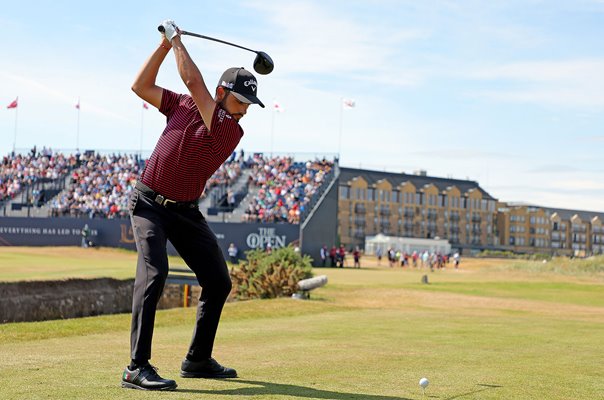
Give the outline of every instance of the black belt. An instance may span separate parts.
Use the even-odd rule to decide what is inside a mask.
[[[150,188],[138,180],[135,185],[135,188],[145,195],[150,198],[156,203],[161,205],[167,208],[196,208],[198,205],[197,201],[190,201],[182,202],[169,199],[158,193],[154,191]]]

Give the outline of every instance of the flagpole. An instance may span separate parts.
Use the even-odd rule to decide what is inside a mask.
[[[270,156],[271,160],[273,156],[273,147],[274,131],[274,127],[275,113],[276,111],[274,107],[273,107],[271,119],[271,130],[270,149]]]
[[[339,128],[338,150],[338,159],[342,158],[341,157],[340,152],[341,154],[341,143],[342,139],[343,123],[343,113],[344,103],[343,105],[344,99],[340,97],[340,101],[339,105],[340,109]]]
[[[15,116],[14,133],[13,150],[13,154],[17,154],[15,153],[16,149],[17,129],[18,117],[17,118],[18,113],[18,107],[19,106],[15,107]],[[18,102],[18,98],[17,96],[17,100]]]
[[[76,141],[76,152],[79,152],[79,146],[80,126],[80,98],[78,98],[77,109],[77,122]]]

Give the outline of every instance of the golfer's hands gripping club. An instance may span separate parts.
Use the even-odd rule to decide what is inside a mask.
[[[158,26],[158,30],[163,33],[167,40],[171,43],[173,38],[180,35],[180,31],[173,20],[165,20]]]

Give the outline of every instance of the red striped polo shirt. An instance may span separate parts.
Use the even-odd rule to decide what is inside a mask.
[[[217,105],[212,118],[212,131],[208,130],[194,101],[190,95],[174,93],[164,88],[159,111],[167,116],[167,124],[152,153],[140,178],[143,183],[158,193],[172,200],[179,201],[194,201],[200,197],[209,178],[233,152],[243,135],[243,130],[235,119],[224,109]]]

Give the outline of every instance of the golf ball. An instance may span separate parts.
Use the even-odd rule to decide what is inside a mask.
[[[424,377],[419,380],[419,385],[424,389],[429,385],[429,381],[428,379]]]

